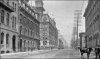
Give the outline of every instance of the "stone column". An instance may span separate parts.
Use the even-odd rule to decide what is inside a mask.
[[[4,33],[4,39],[3,46],[4,44],[4,49],[6,49],[6,33]]]

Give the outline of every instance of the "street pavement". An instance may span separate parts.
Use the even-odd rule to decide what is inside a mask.
[[[34,59],[86,59],[86,57],[87,57],[85,53],[83,56],[84,57],[81,57],[80,52],[78,50],[70,49],[63,49],[59,50],[55,49],[57,50],[46,50],[42,51],[44,50],[30,52],[20,53],[7,55],[1,55],[2,58],[6,58],[13,59],[17,58],[20,59],[31,59],[29,58]],[[94,55],[92,53],[90,56],[90,59],[94,59]]]

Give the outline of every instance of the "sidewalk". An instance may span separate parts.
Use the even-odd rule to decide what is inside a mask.
[[[11,58],[24,56],[30,55],[34,54],[34,55],[47,52],[51,51],[53,50],[37,50],[33,51],[21,52],[13,53],[1,54],[1,58]]]

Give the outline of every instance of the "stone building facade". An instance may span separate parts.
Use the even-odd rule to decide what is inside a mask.
[[[0,0],[0,47],[1,53],[8,53],[24,51],[31,51],[37,49],[39,49],[40,44],[39,35],[39,25],[40,23],[38,19],[39,15],[37,11],[36,13],[34,10],[34,8],[33,8],[26,3],[29,1],[23,0]]]
[[[0,41],[1,45],[0,43],[1,46],[0,47],[1,53],[6,53],[18,51],[18,46],[16,45],[18,45],[17,41],[18,43],[18,24],[17,26],[18,22],[18,1],[17,0],[15,1],[11,0],[13,1],[5,0],[0,0],[0,38],[1,36]]]
[[[55,22],[50,18],[48,14],[43,14],[43,18],[41,22],[40,23],[40,33],[41,45],[40,44],[41,48],[56,48],[58,43],[58,31],[56,27]],[[54,24],[54,25],[53,26],[53,24]]]
[[[37,19],[38,15],[37,17],[38,13],[36,12],[35,12],[33,8],[28,5],[25,1],[20,1],[19,14],[19,21],[20,25],[19,28],[19,50],[22,51],[31,51],[35,49],[39,49],[40,42],[39,44],[40,41],[39,38],[39,25],[40,23]]]
[[[96,1],[91,0],[93,1],[89,0],[88,3],[88,5],[86,9],[84,14],[86,25],[86,29],[87,43],[87,47],[95,47],[99,45],[100,45],[100,1],[96,0]],[[92,44],[91,45],[91,43],[92,43]]]

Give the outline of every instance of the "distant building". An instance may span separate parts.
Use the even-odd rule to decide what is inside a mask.
[[[58,49],[64,49],[64,44],[61,38],[58,38]]]
[[[55,21],[52,20],[48,14],[43,14],[43,19],[41,20],[40,27],[40,34],[41,44],[41,48],[48,48],[46,47],[51,48],[56,48],[57,47],[58,35],[58,31],[55,24],[54,25]],[[53,24],[52,25],[52,23],[53,23]]]

